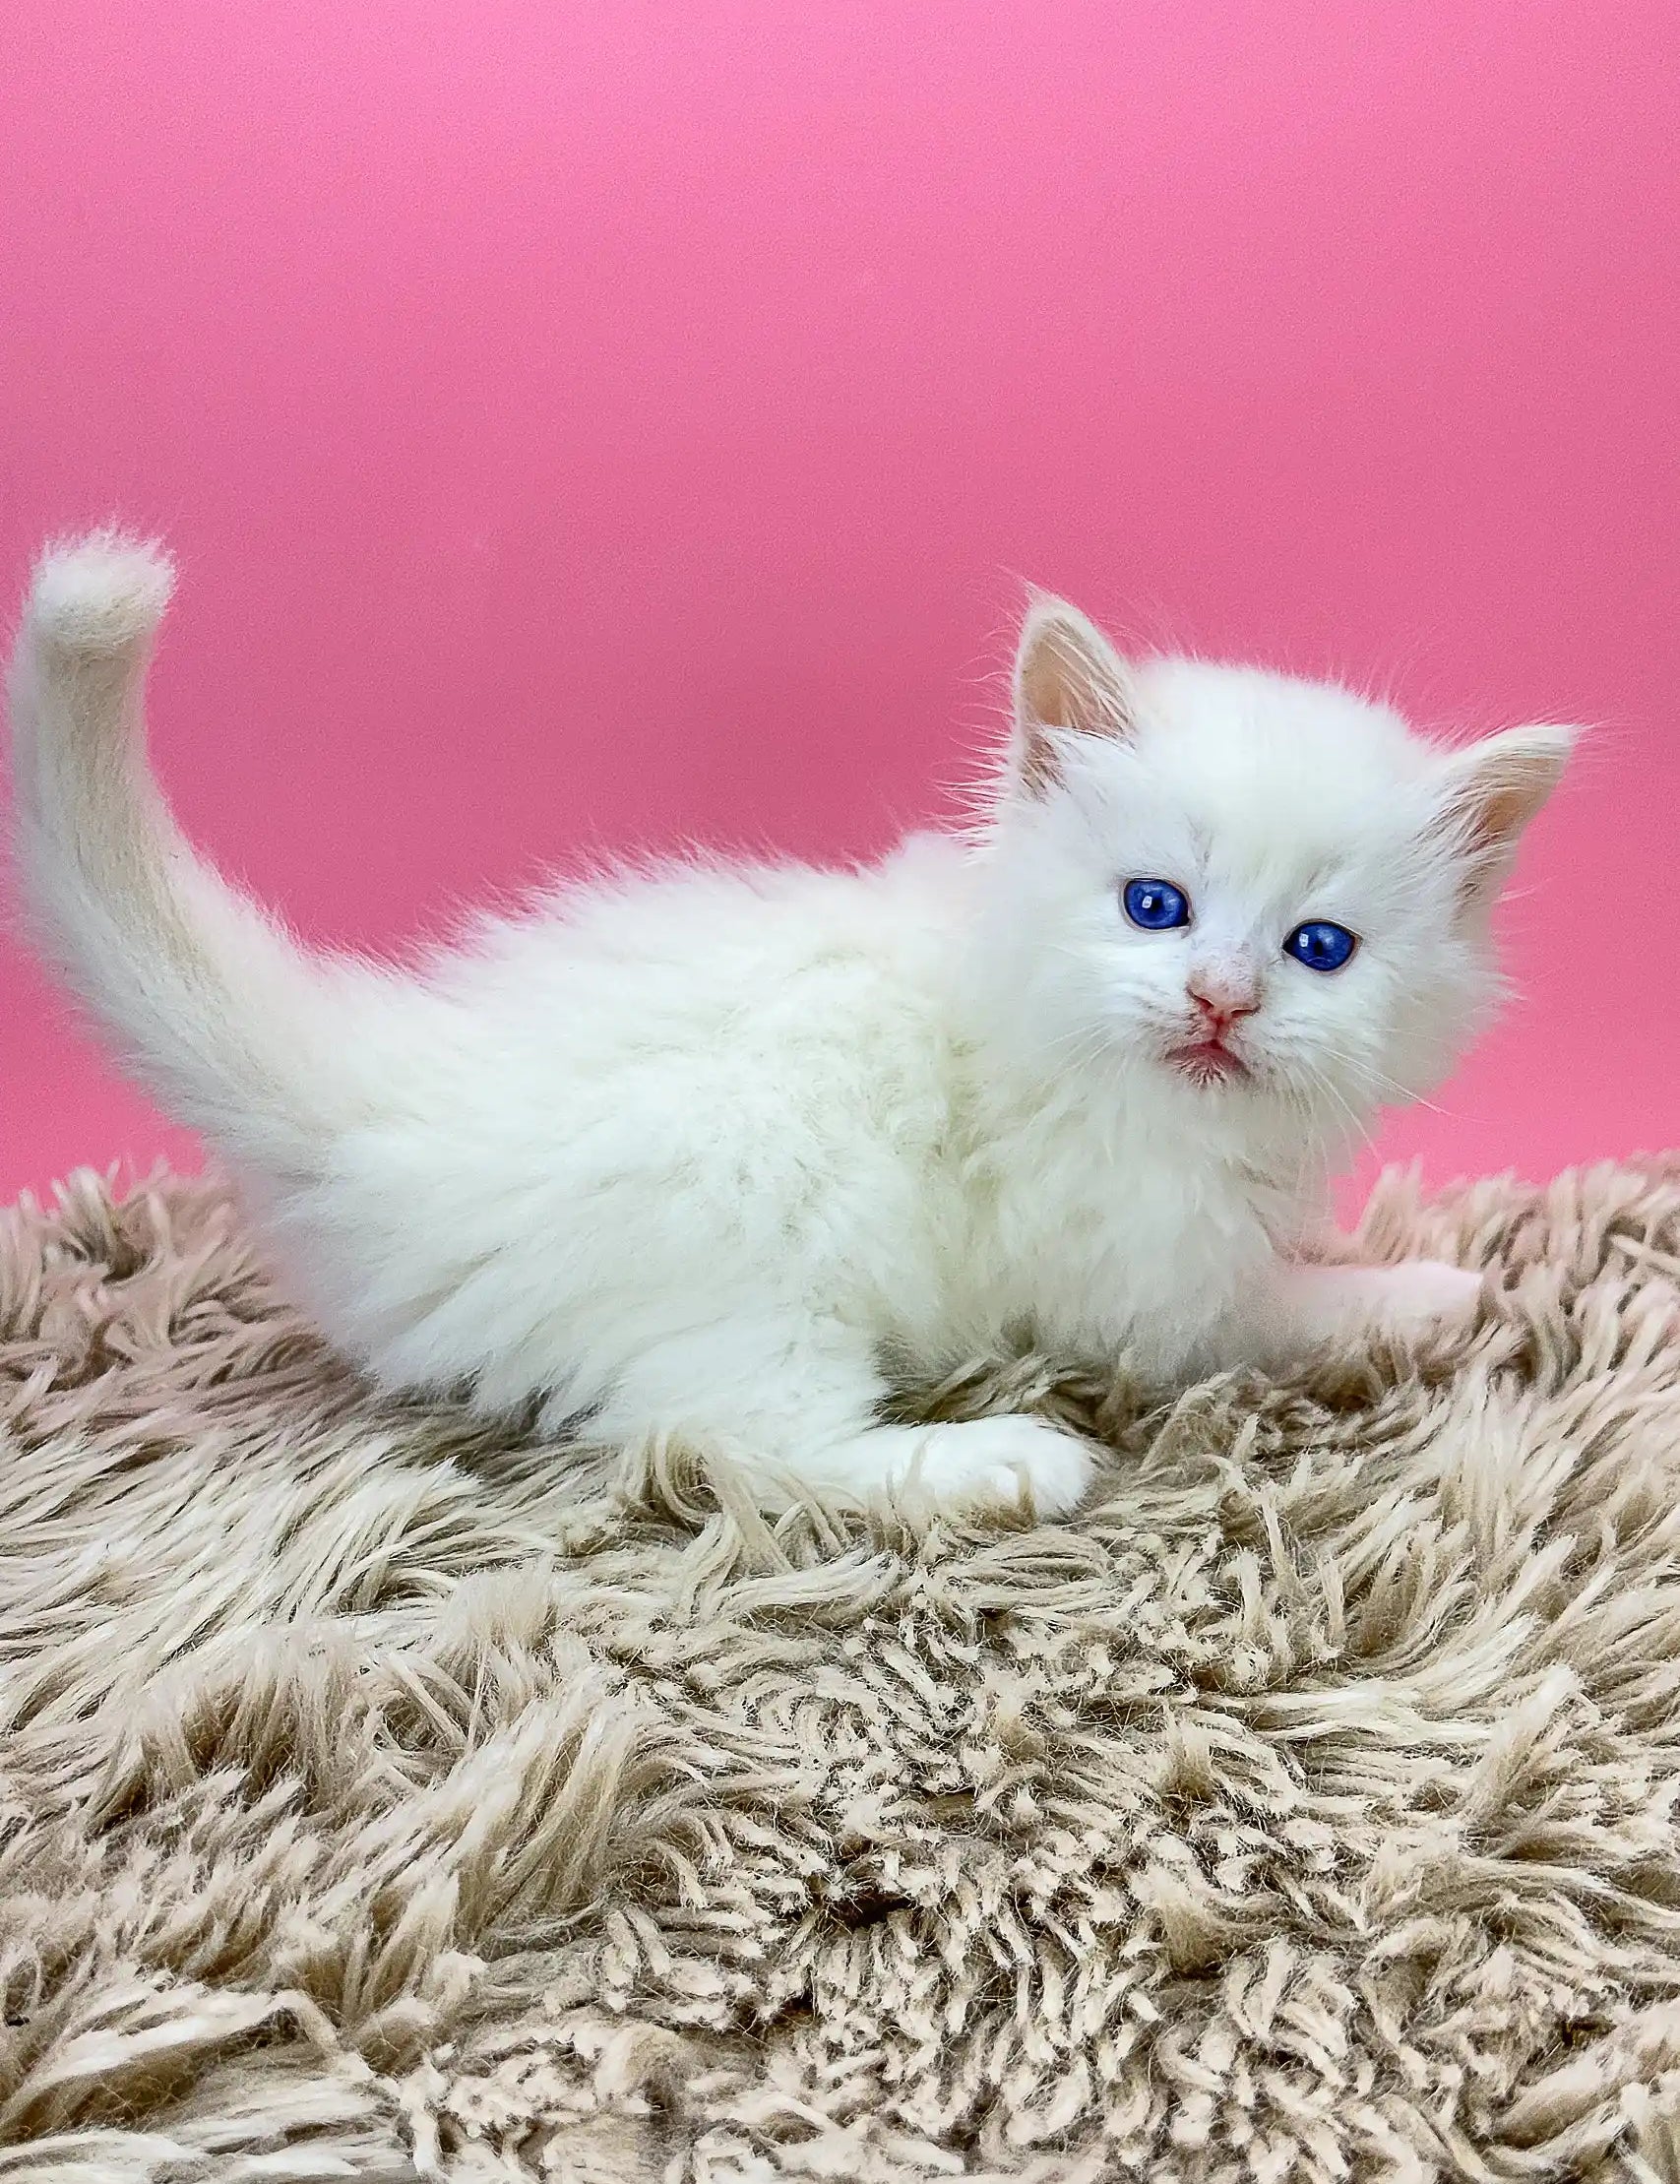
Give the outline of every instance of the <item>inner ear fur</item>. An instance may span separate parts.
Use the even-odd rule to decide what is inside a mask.
[[[1023,628],[1015,662],[1014,707],[1018,773],[1027,791],[1040,794],[1057,776],[1057,737],[1074,734],[1129,739],[1135,731],[1136,718],[1130,671],[1107,638],[1081,611],[1060,598],[1041,596],[1032,601]]]

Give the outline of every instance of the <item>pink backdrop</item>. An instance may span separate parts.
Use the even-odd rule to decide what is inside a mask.
[[[1524,1002],[1430,1112],[1396,1123],[1387,1150],[1422,1153],[1429,1173],[1558,1164],[1680,1139],[1671,1092],[1680,1010],[1680,760],[1674,737],[1680,571],[1675,355],[1680,352],[1680,94],[1672,0],[1389,0],[1375,7],[1271,0],[1148,8],[1118,0],[11,0],[0,124],[0,577],[13,589],[43,531],[114,513],[168,533],[187,575],[156,684],[158,761],[190,828],[311,935],[376,942],[584,842],[776,842],[796,852],[858,852],[937,808],[987,710],[1019,575],[1052,586],[1144,637],[1382,680],[1428,718],[1588,718],[1606,728],[1532,842],[1509,927]],[[0,954],[0,1196],[86,1161],[190,1152],[104,1071],[17,951]]]

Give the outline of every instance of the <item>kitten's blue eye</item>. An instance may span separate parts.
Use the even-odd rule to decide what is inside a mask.
[[[1358,947],[1358,937],[1339,924],[1324,921],[1307,921],[1296,927],[1284,942],[1285,952],[1308,968],[1320,972],[1333,972],[1346,966]]]
[[[1134,925],[1146,930],[1163,930],[1186,925],[1190,920],[1190,905],[1186,895],[1170,883],[1156,879],[1136,879],[1126,883],[1122,893],[1122,903],[1127,916]]]

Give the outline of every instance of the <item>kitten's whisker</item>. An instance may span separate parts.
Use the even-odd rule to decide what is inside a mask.
[[[1312,1082],[1324,1090],[1347,1117],[1348,1124],[1357,1139],[1362,1141],[1368,1134],[1368,1125],[1331,1077],[1325,1068],[1309,1061],[1304,1064]]]
[[[1373,1089],[1382,1089],[1392,1092],[1401,1103],[1419,1106],[1438,1116],[1446,1116],[1449,1110],[1413,1092],[1361,1056],[1338,1050],[1335,1057],[1338,1065],[1358,1072]]]

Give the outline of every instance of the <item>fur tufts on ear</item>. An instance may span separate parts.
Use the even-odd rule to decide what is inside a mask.
[[[1508,873],[1523,834],[1555,788],[1580,733],[1576,728],[1548,724],[1520,727],[1490,736],[1446,760],[1445,816],[1464,859],[1463,898],[1466,907],[1477,910],[1488,906]]]
[[[1056,738],[1069,733],[1127,738],[1135,727],[1130,679],[1124,662],[1100,631],[1073,606],[1058,598],[1040,595],[1029,608],[1017,653],[1014,681],[1017,770],[1023,786],[1030,793],[1041,793],[1057,774]]]

